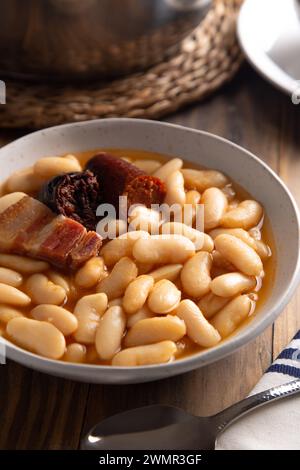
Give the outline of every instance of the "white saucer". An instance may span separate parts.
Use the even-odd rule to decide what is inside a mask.
[[[276,86],[287,93],[294,98],[300,94],[300,16],[296,6],[295,0],[245,0],[240,13],[238,23],[238,35],[243,50],[246,56],[253,66],[268,80]]]

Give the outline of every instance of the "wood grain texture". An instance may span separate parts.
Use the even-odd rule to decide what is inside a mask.
[[[6,366],[1,366],[0,396],[1,408],[1,414],[0,449],[72,449],[78,446],[81,428],[84,417],[88,390],[88,385],[59,379],[35,372],[9,361]]]
[[[259,379],[272,360],[300,326],[298,311],[300,296],[300,291],[273,327],[268,328],[261,336],[232,355],[214,364],[181,376],[147,384],[116,386],[86,385],[44,375],[10,362],[5,366],[0,366],[0,449],[72,449],[78,447],[80,436],[99,420],[114,413],[133,407],[157,403],[179,406],[192,413],[205,415],[216,412],[245,396]],[[262,80],[246,65],[231,84],[200,105],[196,104],[165,120],[216,133],[244,146],[258,155],[283,177],[300,203],[300,187],[298,183],[300,175],[299,140],[300,107],[292,106],[291,101]],[[12,140],[23,132],[1,130],[0,135],[0,146]]]

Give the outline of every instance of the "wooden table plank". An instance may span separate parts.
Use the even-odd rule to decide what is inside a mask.
[[[299,207],[300,203],[300,136],[299,132],[300,126],[300,106],[293,105],[289,97],[285,97],[285,105],[283,108],[280,141],[280,164],[279,173],[281,177],[286,183],[294,196]],[[278,319],[275,324],[274,333],[274,357],[276,357],[292,338],[296,332],[300,329],[300,290],[299,288],[283,314]]]
[[[89,385],[81,384],[66,380],[60,379],[36,372],[9,361],[7,365],[0,366],[0,401],[1,405],[0,412],[1,429],[0,434],[0,449],[72,449],[77,448],[85,412],[85,406]]]

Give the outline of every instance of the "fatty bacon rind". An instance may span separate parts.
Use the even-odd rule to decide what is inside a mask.
[[[102,241],[100,236],[94,232],[89,232],[79,223],[62,215],[56,216],[49,208],[39,201],[29,196],[25,196],[16,203],[10,206],[0,215],[0,252],[19,254],[46,261],[62,269],[76,269],[92,257],[98,255]]]
[[[149,208],[152,204],[159,204],[163,203],[165,197],[166,191],[164,183],[158,178],[148,175],[144,172],[134,165],[122,159],[104,152],[94,156],[86,165],[86,169],[91,171],[98,178],[100,189],[102,202],[112,204],[118,212],[119,210],[119,196],[127,196],[128,200],[127,202],[128,208],[134,204],[143,204]]]

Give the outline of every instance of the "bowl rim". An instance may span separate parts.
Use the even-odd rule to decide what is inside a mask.
[[[249,324],[245,329],[214,347],[167,363],[149,365],[126,367],[107,365],[69,363],[59,360],[49,359],[21,348],[2,337],[0,339],[5,344],[7,357],[29,366],[51,374],[56,374],[53,369],[57,368],[62,372],[75,373],[76,380],[80,380],[80,371],[92,372],[100,374],[104,371],[110,375],[129,372],[141,376],[145,373],[164,369],[166,377],[177,374],[168,374],[168,370],[179,368],[178,374],[190,370],[219,361],[247,344],[258,336],[269,326],[273,323],[291,299],[300,281],[300,249],[297,253],[297,260],[289,286],[282,294],[275,305],[268,309],[266,313],[256,325]],[[9,143],[0,149],[0,162],[3,154],[9,148],[31,139],[38,135],[49,131],[62,130],[74,127],[107,125],[123,123],[135,126],[147,125],[148,128],[161,127],[170,128],[176,131],[202,135],[212,140],[216,140],[225,145],[234,148],[251,160],[265,169],[287,195],[294,212],[298,235],[298,248],[300,239],[300,218],[298,206],[292,194],[280,177],[261,159],[245,148],[225,138],[206,131],[195,129],[172,123],[132,118],[107,118],[88,121],[82,121],[53,126],[32,132]],[[19,360],[19,357],[28,358],[26,362]]]

